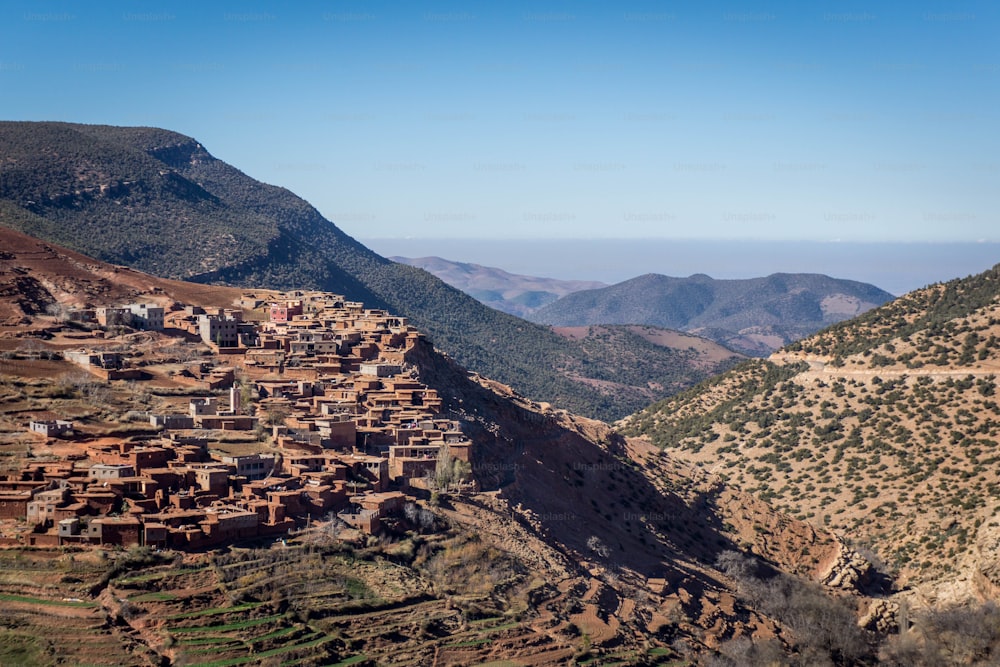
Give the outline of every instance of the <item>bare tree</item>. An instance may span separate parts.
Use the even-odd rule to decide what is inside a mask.
[[[605,559],[609,557],[610,553],[610,550],[598,536],[592,535],[587,540],[586,544],[589,549],[601,558]]]
[[[46,308],[46,313],[55,319],[60,322],[67,322],[70,318],[70,309],[67,307],[57,302],[51,302]]]
[[[445,489],[450,486],[454,478],[454,471],[453,458],[447,445],[443,445],[439,452],[435,469],[435,486],[439,489]]]
[[[788,660],[780,643],[776,640],[755,640],[745,637],[737,637],[722,643],[719,647],[719,654],[711,659],[707,664],[711,667],[767,667],[788,664]]]
[[[743,583],[756,576],[757,568],[757,563],[752,559],[737,551],[731,550],[725,550],[716,558],[716,567],[727,576],[737,581],[738,584]]]
[[[286,418],[290,416],[291,412],[287,407],[281,406],[271,406],[266,410],[264,420],[266,424],[273,426],[283,424]]]

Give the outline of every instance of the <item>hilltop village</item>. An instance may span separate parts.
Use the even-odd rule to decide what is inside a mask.
[[[82,544],[198,549],[261,536],[280,536],[315,519],[339,520],[365,533],[375,533],[389,516],[399,516],[407,503],[443,487],[471,488],[471,444],[455,421],[442,416],[442,402],[435,391],[417,381],[405,358],[422,337],[406,320],[327,292],[295,292],[261,295],[245,292],[232,309],[204,309],[194,305],[142,303],[60,312],[61,320],[86,333],[86,347],[60,350],[57,355],[93,376],[96,387],[123,381],[137,387],[174,387],[169,409],[132,415],[144,422],[134,435],[100,437],[61,415],[37,415],[23,425],[46,450],[65,452],[62,456],[28,457],[23,467],[0,481],[0,544],[38,546]],[[216,445],[230,437],[244,444],[245,453],[226,452]]]

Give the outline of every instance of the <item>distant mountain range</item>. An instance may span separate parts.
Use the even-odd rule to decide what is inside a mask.
[[[426,270],[450,285],[466,293],[492,308],[524,318],[542,307],[572,292],[607,287],[605,283],[594,281],[572,281],[513,274],[498,268],[447,260],[436,256],[416,258],[393,256],[391,260]]]
[[[761,356],[832,324],[855,316],[893,299],[893,295],[872,285],[815,274],[774,274],[766,277],[740,280],[718,280],[699,274],[684,278],[648,274],[608,287],[571,293],[527,315],[531,321],[558,326],[579,326],[591,324],[640,324],[680,330],[706,337],[745,354]]]
[[[584,342],[565,338],[549,329],[489,308],[423,270],[384,259],[341,231],[309,204],[286,189],[261,183],[212,156],[196,139],[163,129],[54,123],[0,122],[0,224],[112,263],[133,267],[163,277],[246,287],[323,289],[406,316],[442,349],[467,368],[511,386],[523,394],[592,417],[613,420],[709,376],[714,371],[688,365],[685,351],[654,345],[630,335]],[[638,367],[622,368],[621,358],[637,360]],[[642,347],[622,356],[622,344]],[[650,387],[648,375],[660,373],[655,389]]]
[[[741,280],[717,280],[701,273],[684,278],[647,274],[610,286],[597,282],[567,281],[508,273],[502,269],[432,257],[417,258],[393,257],[394,260],[424,269],[489,306],[543,324],[565,327],[600,325],[645,325],[684,331],[705,337],[745,354],[760,357],[831,324],[848,319],[893,299],[893,295],[873,285],[816,274],[774,274],[766,277]]]

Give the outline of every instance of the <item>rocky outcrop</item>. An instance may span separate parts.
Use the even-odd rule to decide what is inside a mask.
[[[976,541],[975,582],[979,593],[984,597],[994,599],[1000,596],[1000,513],[998,513],[983,523],[978,532]]]
[[[858,621],[859,626],[870,631],[885,634],[898,631],[898,622],[899,604],[889,599],[872,599],[868,608]]]
[[[820,582],[828,587],[848,591],[861,591],[873,580],[873,566],[864,556],[850,548],[842,546],[841,551],[820,576]]]

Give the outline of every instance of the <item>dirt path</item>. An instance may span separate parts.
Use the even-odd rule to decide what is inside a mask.
[[[925,367],[919,368],[898,368],[888,367],[856,369],[830,366],[826,360],[811,358],[807,358],[779,353],[770,355],[769,360],[776,363],[806,362],[809,366],[809,370],[800,373],[798,377],[809,379],[821,379],[833,377],[878,377],[882,378],[901,377],[916,378],[920,377],[961,379],[969,376],[978,377],[1000,376],[1000,367],[995,367],[982,364],[976,367],[959,369],[939,370]]]

